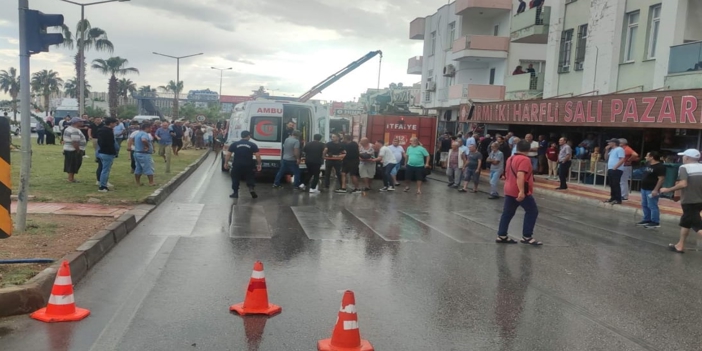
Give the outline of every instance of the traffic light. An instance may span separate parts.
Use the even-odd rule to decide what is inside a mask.
[[[32,54],[49,51],[49,46],[63,43],[64,39],[63,34],[46,32],[47,27],[52,27],[64,25],[64,19],[63,15],[57,14],[47,14],[34,10],[25,10],[25,29],[27,37],[27,45],[29,53]]]

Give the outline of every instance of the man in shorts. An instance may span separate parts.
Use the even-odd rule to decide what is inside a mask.
[[[68,174],[68,182],[73,183],[77,183],[75,176],[79,171],[82,165],[82,159],[85,154],[86,140],[85,136],[81,131],[83,124],[83,120],[78,117],[74,117],[69,121],[69,125],[63,132],[64,172]]]
[[[396,161],[395,165],[391,173],[393,187],[401,185],[397,181],[397,175],[400,169],[402,162],[405,157],[405,151],[403,147],[399,145],[400,140],[397,138],[395,138],[392,143],[393,144],[387,147],[393,152],[394,156],[395,154]]]
[[[465,152],[467,158],[467,162],[464,166],[463,175],[463,187],[458,192],[467,192],[468,184],[471,180],[473,183],[473,187],[472,192],[477,193],[479,182],[483,155],[477,151],[477,145],[474,143],[469,145],[468,149]]]
[[[133,145],[135,165],[135,170],[134,172],[136,184],[140,186],[141,185],[141,176],[146,175],[149,181],[149,186],[155,186],[154,179],[154,165],[152,157],[153,149],[152,137],[150,133],[151,125],[147,122],[141,125],[141,130],[133,136]]]
[[[689,149],[677,155],[682,156],[683,164],[679,169],[678,174],[677,184],[672,187],[659,189],[661,193],[680,191],[680,200],[683,213],[679,221],[680,231],[680,238],[678,244],[669,244],[669,250],[679,253],[684,253],[684,245],[691,229],[702,235],[702,220],[700,213],[702,210],[702,164],[699,163],[700,159],[700,152],[695,149]],[[673,199],[678,200],[677,193]]]
[[[360,157],[359,150],[359,144],[354,141],[353,140],[351,135],[345,135],[345,155],[342,161],[342,175],[341,188],[335,190],[335,193],[347,193],[346,185],[350,178],[354,187],[351,193],[358,194],[361,192],[358,188],[359,164]]]
[[[416,194],[421,194],[421,188],[424,177],[425,168],[426,169],[430,168],[429,153],[424,147],[419,144],[418,138],[412,137],[410,140],[410,146],[408,146],[406,153],[407,158],[406,175],[406,186],[403,192],[408,192],[410,189],[410,182],[412,181],[416,182],[417,187]]]

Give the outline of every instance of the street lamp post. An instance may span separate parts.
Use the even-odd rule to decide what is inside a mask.
[[[220,86],[219,91],[220,103],[221,103],[222,85],[223,71],[227,70],[231,70],[233,69],[232,67],[221,69],[222,68],[211,67],[211,69],[218,70],[220,71]]]
[[[155,52],[153,54],[175,59],[176,59],[177,63],[177,75],[175,85],[175,89],[174,96],[177,102],[179,98],[180,89],[179,85],[180,81],[179,76],[179,69],[180,59],[182,59],[200,55],[204,54],[202,53],[195,54],[183,56],[178,57],[167,55]],[[171,158],[170,156],[171,154],[168,150],[166,153],[166,168],[165,172],[170,173]],[[179,104],[175,102],[173,112],[173,123],[178,118],[179,114],[178,112]]]
[[[88,6],[108,3],[113,2],[127,2],[131,0],[108,0],[100,1],[84,4],[79,3],[69,0],[61,0],[61,1],[79,6],[81,7],[80,31],[80,39],[78,43],[79,55],[80,62],[78,76],[80,90],[78,94],[79,100],[79,115],[83,116],[85,105],[85,70],[84,41],[85,27],[83,29],[85,17],[85,7]]]
[[[175,99],[177,100],[179,97],[179,82],[180,84],[179,75],[179,64],[181,59],[187,58],[195,56],[201,55],[204,53],[199,53],[190,55],[182,56],[178,57],[169,55],[162,54],[157,52],[153,52],[153,54],[162,56],[170,58],[176,59],[177,63],[177,76],[175,84]],[[178,108],[177,103],[173,111],[174,115],[174,119],[178,117],[179,116],[178,112]]]

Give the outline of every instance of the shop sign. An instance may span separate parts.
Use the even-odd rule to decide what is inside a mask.
[[[632,127],[665,128],[681,128],[702,129],[702,105],[698,102],[702,94],[702,90],[683,90],[655,93],[621,94],[576,98],[534,100],[526,101],[509,101],[494,103],[476,103],[473,113],[469,118],[472,122],[506,124],[526,124],[572,126]]]

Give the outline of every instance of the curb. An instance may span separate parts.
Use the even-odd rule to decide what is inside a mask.
[[[643,214],[641,208],[617,205],[606,204],[596,199],[587,198],[574,195],[541,189],[536,187],[535,192],[536,194],[553,198],[561,199],[573,202],[586,204],[590,206],[603,208],[609,210],[625,213],[630,215],[636,219],[642,218]],[[678,223],[680,217],[678,216],[664,213],[660,213],[660,217],[662,221]],[[447,180],[436,178],[440,176],[440,175],[433,173],[427,176],[427,178],[437,182],[447,183]],[[490,184],[481,177],[481,184]]]
[[[207,152],[170,181],[147,198],[146,203],[151,205],[139,205],[121,216],[91,237],[75,250],[58,260],[54,264],[40,272],[23,285],[4,288],[0,288],[0,318],[10,316],[30,313],[45,306],[49,298],[60,263],[65,260],[69,262],[71,273],[72,282],[74,286],[115,246],[122,240],[169,195],[202,164],[209,154]]]
[[[203,163],[205,159],[209,156],[210,152],[208,151],[203,154],[200,158],[191,164],[187,167],[175,177],[167,183],[155,191],[149,196],[145,199],[145,203],[153,205],[158,205],[169,195]]]

